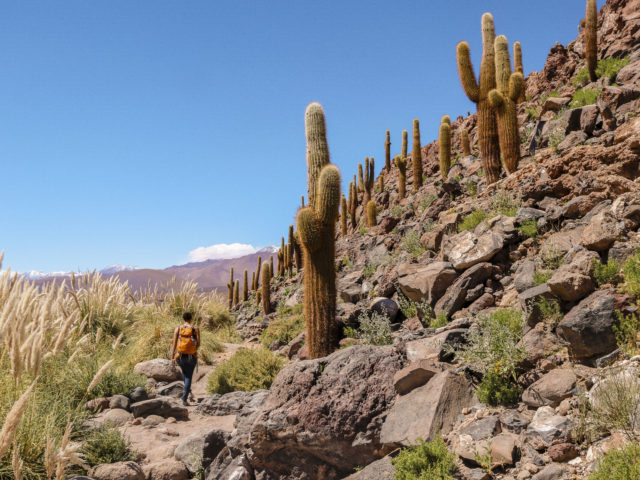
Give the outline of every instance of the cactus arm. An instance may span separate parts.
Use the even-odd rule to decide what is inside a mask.
[[[524,88],[524,79],[521,73],[517,72],[512,74],[509,80],[509,97],[513,102],[517,102],[520,98],[523,92]]]
[[[315,190],[320,172],[325,165],[329,163],[329,151],[326,139],[326,128],[324,112],[320,104],[316,103],[312,103],[308,107],[305,113],[305,130],[307,141],[308,190],[308,207],[314,207],[315,194]]]
[[[478,83],[477,83],[470,56],[470,48],[467,42],[463,41],[458,44],[457,49],[457,62],[459,75],[463,89],[469,99],[476,104],[480,98],[480,91]]]
[[[310,207],[306,207],[303,209],[299,210],[297,217],[297,228],[301,243],[302,243],[309,252],[315,252],[322,246],[321,238],[322,227],[321,222],[317,219],[314,211]]]
[[[340,191],[341,178],[339,170],[336,166],[329,164],[322,169],[318,182],[316,202],[316,210],[318,219],[325,225],[333,224],[337,218],[339,209]]]
[[[499,109],[503,107],[505,102],[505,99],[501,92],[496,89],[494,89],[490,91],[488,96],[488,100],[491,106],[496,109]]]

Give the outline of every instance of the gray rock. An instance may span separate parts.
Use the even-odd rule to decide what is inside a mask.
[[[348,476],[343,480],[394,480],[395,474],[395,469],[391,460],[392,454],[388,455],[379,460],[373,462],[361,470]]]
[[[583,143],[587,140],[588,136],[585,132],[578,130],[580,131],[574,131],[568,134],[557,146],[557,151],[560,152],[567,150]]]
[[[253,469],[245,453],[232,460],[230,464],[220,472],[213,470],[207,473],[206,480],[254,480]]]
[[[134,403],[149,399],[148,398],[147,390],[143,387],[137,387],[130,393],[129,397],[130,399],[130,403]]]
[[[451,263],[447,262],[434,262],[428,265],[408,264],[402,264],[397,267],[398,279],[398,285],[403,294],[415,302],[426,300],[432,305],[443,295],[447,288],[458,276]]]
[[[548,406],[539,407],[526,430],[526,436],[529,441],[536,449],[540,450],[549,446],[553,443],[558,443],[567,439],[570,433],[571,421],[567,416],[556,415],[553,408]]]
[[[549,406],[556,407],[562,400],[571,396],[575,390],[577,378],[572,369],[564,368],[560,369],[555,369],[544,375],[538,380],[531,385],[523,392],[522,401],[529,406],[534,407]]]
[[[529,327],[533,327],[538,323],[543,320],[542,313],[540,309],[540,303],[543,299],[549,301],[549,302],[555,300],[555,296],[551,293],[547,283],[531,288],[519,294],[517,298],[523,312],[523,320]]]
[[[169,382],[181,379],[182,375],[180,369],[176,366],[172,364],[170,360],[162,359],[155,359],[139,363],[134,368],[134,372],[138,374],[144,375],[157,381],[167,381]]]
[[[113,409],[116,408],[126,410],[128,410],[130,405],[130,401],[128,397],[121,395],[115,395],[110,398],[109,408]]]
[[[121,426],[134,419],[133,415],[126,410],[117,408],[106,411],[104,417],[104,423],[110,423],[116,426]]]
[[[174,452],[175,458],[184,464],[190,473],[193,474],[197,473],[203,466],[204,435],[195,433],[188,436],[177,445]]]
[[[474,265],[468,269],[448,288],[443,296],[438,300],[433,311],[437,314],[444,313],[449,317],[461,308],[465,303],[467,294],[469,290],[481,284],[492,275],[493,267],[491,263],[483,262]]]
[[[181,381],[175,381],[168,384],[164,385],[160,387],[156,387],[156,394],[160,396],[166,396],[176,398],[181,398],[184,390],[184,383]]]
[[[436,375],[425,385],[415,389],[408,394],[397,399],[395,403],[389,412],[382,427],[380,437],[381,443],[393,446],[414,444],[418,438],[431,441],[438,431],[444,435],[449,433],[454,425],[462,409],[472,405],[474,398],[472,386],[466,378],[449,371],[445,371]]]
[[[395,321],[399,308],[398,304],[393,300],[388,298],[382,297],[376,297],[370,302],[369,306],[369,310],[387,316],[391,322]]]
[[[190,477],[189,472],[184,464],[181,462],[173,460],[166,460],[144,465],[143,469],[147,480],[188,480]]]
[[[468,329],[453,329],[444,331],[433,336],[411,341],[407,343],[405,347],[407,358],[410,362],[416,362],[423,359],[442,359],[448,353],[444,345],[456,346],[464,342]]]
[[[132,404],[131,409],[134,417],[145,417],[149,415],[158,415],[164,417],[164,418],[173,417],[177,419],[188,419],[188,409],[182,406],[174,399],[170,397],[161,397]]]
[[[514,277],[514,285],[519,294],[535,286],[534,275],[536,269],[535,262],[530,259],[524,259],[520,264],[516,270]]]
[[[488,261],[502,249],[505,241],[504,236],[489,230],[477,235],[475,232],[465,231],[451,237],[445,236],[442,246],[443,257],[450,262],[456,270],[463,270],[479,263]]]
[[[525,429],[530,424],[531,418],[524,415],[516,410],[507,410],[502,412],[499,417],[502,429],[514,433],[519,433]]]
[[[493,437],[496,433],[500,432],[500,422],[498,416],[490,416],[479,419],[464,429],[460,430],[460,433],[468,435],[475,441],[484,440]]]
[[[109,464],[104,464],[96,466],[90,473],[91,477],[97,480],[145,480],[145,476],[143,470],[137,463],[131,461],[129,462],[120,462]]]
[[[543,468],[540,472],[536,473],[532,478],[532,480],[557,480],[563,478],[565,471],[563,467],[557,464],[549,464]]]
[[[591,357],[605,355],[615,350],[617,346],[612,326],[616,323],[614,297],[614,291],[609,289],[596,291],[570,310],[557,327],[557,332],[560,337],[568,342],[570,353],[579,359],[587,359]]]
[[[609,210],[604,210],[593,217],[582,233],[581,238],[582,245],[591,250],[600,251],[604,251],[608,249],[624,231],[615,217]]]
[[[152,427],[164,423],[166,419],[165,418],[158,415],[153,415],[153,414],[144,418],[141,423],[144,426]]]
[[[524,347],[526,354],[525,365],[531,368],[535,366],[538,361],[550,355],[562,346],[562,342],[553,334],[542,328],[543,324],[539,323],[524,335],[518,344],[518,347]]]
[[[408,393],[414,389],[423,385],[429,381],[435,374],[443,370],[436,366],[434,361],[424,359],[412,363],[397,372],[394,376],[394,386],[397,392],[402,395]]]
[[[596,285],[591,276],[594,260],[599,260],[599,256],[595,253],[580,247],[575,247],[566,254],[565,263],[558,268],[547,282],[548,287],[553,294],[565,301],[572,302],[579,300],[592,292]]]

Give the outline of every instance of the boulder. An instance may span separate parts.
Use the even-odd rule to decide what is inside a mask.
[[[434,310],[435,314],[445,313],[449,318],[465,304],[468,291],[482,283],[491,276],[493,269],[492,263],[484,262],[472,266],[461,275],[456,280],[446,291],[442,297],[436,303]]]
[[[443,359],[448,353],[444,345],[456,346],[464,342],[468,329],[461,328],[444,331],[433,336],[411,341],[407,343],[405,347],[407,358],[410,362],[416,362],[425,359]]]
[[[560,465],[552,463],[546,466],[532,477],[531,480],[559,480],[564,478],[565,473],[565,469]]]
[[[479,263],[488,261],[502,249],[504,245],[504,236],[489,230],[478,235],[474,232],[469,231],[465,231],[451,237],[445,236],[442,246],[443,257],[450,262],[456,270],[463,270]]]
[[[546,374],[527,388],[522,395],[522,401],[530,407],[550,406],[555,407],[564,399],[569,397],[573,394],[577,382],[577,378],[573,370],[568,368],[563,368],[559,369],[555,369]]]
[[[155,359],[139,363],[134,368],[134,373],[144,375],[149,378],[152,378],[157,381],[165,381],[170,382],[181,379],[182,375],[180,370],[176,365],[172,365],[171,360],[161,359]]]
[[[490,449],[493,465],[499,465],[503,466],[512,465],[517,461],[519,448],[518,447],[518,438],[516,435],[509,433],[504,433],[498,435],[491,440],[490,445]]]
[[[566,253],[574,247],[580,244],[582,232],[585,227],[579,227],[571,230],[564,230],[551,234],[543,243],[540,250],[540,254],[543,259],[563,257]]]
[[[104,416],[104,420],[105,424],[110,423],[116,426],[121,426],[134,419],[133,415],[126,410],[117,408],[106,411]]]
[[[581,144],[585,142],[588,137],[586,133],[580,130],[569,133],[556,147],[558,152],[562,152],[569,149]]]
[[[531,418],[516,410],[506,410],[501,413],[499,417],[501,426],[503,431],[505,430],[517,434],[521,432],[526,429],[530,422]]]
[[[384,446],[380,439],[381,418],[394,402],[396,394],[393,382],[393,375],[402,368],[403,354],[391,346],[356,345],[336,352],[327,357],[293,363],[282,369],[272,385],[267,398],[250,431],[251,462],[254,468],[267,471],[274,476],[290,474],[294,469],[316,479],[318,469],[322,468],[328,478],[340,478],[352,473],[355,466],[367,464],[388,453],[395,445]]]
[[[390,455],[386,456],[379,460],[373,462],[357,472],[345,478],[344,480],[394,480],[395,476],[395,469],[391,460],[392,456]]]
[[[587,136],[591,136],[596,127],[597,119],[599,114],[599,110],[596,104],[587,105],[582,108],[580,119],[580,130],[584,132]]]
[[[592,292],[596,285],[592,278],[593,264],[594,260],[599,260],[599,256],[595,253],[580,247],[574,247],[567,255],[565,259],[565,263],[558,268],[547,282],[550,292],[565,301],[572,302],[579,300]]]
[[[145,465],[143,468],[145,474],[146,480],[188,480],[190,477],[189,472],[184,464],[181,462],[173,460],[166,460],[158,462]]]
[[[530,443],[538,450],[546,448],[552,444],[566,441],[570,434],[571,421],[568,417],[560,415],[556,415],[553,408],[548,406],[543,406],[537,410],[531,422],[528,426],[526,432],[526,436]]]
[[[148,394],[145,388],[143,387],[136,387],[129,395],[130,403],[134,403],[149,399],[148,398]]]
[[[581,244],[590,250],[601,251],[607,250],[623,232],[623,228],[616,219],[614,215],[609,210],[605,210],[592,217],[582,233],[581,238]]]
[[[386,316],[392,323],[396,318],[397,314],[399,310],[398,304],[393,300],[388,298],[382,297],[375,297],[369,304],[369,310]]]
[[[575,445],[571,443],[559,443],[551,446],[547,451],[547,453],[551,459],[555,462],[566,462],[573,459],[577,457],[579,453]]]
[[[188,436],[179,443],[176,447],[174,453],[175,458],[185,465],[190,474],[196,474],[203,466],[204,435],[196,433]]]
[[[556,112],[562,109],[562,108],[570,103],[571,99],[570,97],[548,97],[545,101],[542,108],[541,114],[548,112],[546,111],[551,111]]]
[[[412,363],[398,371],[394,376],[393,380],[396,391],[401,395],[408,393],[414,389],[423,385],[429,381],[432,377],[443,370],[443,367],[436,366],[436,362],[431,360],[423,359]]]
[[[529,367],[535,366],[537,362],[548,356],[561,347],[557,337],[551,333],[546,331],[542,323],[538,323],[537,325],[526,333],[519,342],[517,346],[525,349],[526,354],[525,365]]]
[[[617,345],[613,327],[616,322],[614,295],[614,291],[610,289],[596,291],[584,299],[569,311],[558,325],[557,330],[558,335],[568,343],[570,352],[576,359],[586,359],[607,354],[615,350]]]
[[[400,218],[395,216],[387,216],[382,219],[378,225],[380,234],[387,234],[393,231],[396,226],[400,220]]]
[[[118,408],[118,409],[129,410],[130,402],[129,398],[123,395],[115,395],[110,397],[109,404],[109,408],[113,409]]]
[[[402,264],[397,267],[398,279],[398,285],[403,294],[415,302],[426,300],[432,305],[443,295],[447,288],[458,276],[451,263],[447,262],[434,262],[428,265],[406,264]]]
[[[534,275],[536,269],[535,262],[530,259],[524,259],[518,266],[515,272],[514,279],[514,285],[519,294],[535,286]]]
[[[475,442],[488,439],[494,436],[495,434],[500,432],[500,422],[498,416],[492,415],[476,420],[470,425],[460,430],[461,434],[469,435]]]
[[[380,437],[381,443],[391,446],[415,444],[418,438],[426,440],[432,440],[437,432],[445,435],[449,433],[454,425],[462,409],[471,406],[475,400],[471,383],[464,377],[449,371],[445,371],[434,376],[427,384],[415,389],[406,395],[399,397],[396,402],[388,413],[381,430]]]
[[[254,480],[253,468],[246,454],[241,454],[230,461],[230,463],[223,469],[219,471],[217,470],[211,470],[206,473],[205,480]]]
[[[96,480],[145,480],[145,475],[141,467],[135,462],[130,461],[128,462],[120,462],[109,464],[105,464],[99,465],[92,469],[90,476]]]
[[[157,386],[155,390],[157,395],[162,396],[167,396],[175,398],[181,398],[184,390],[184,385],[183,381],[176,381],[165,385],[158,387]]]
[[[543,299],[547,301],[553,301],[556,297],[551,292],[547,284],[545,283],[529,289],[519,294],[517,298],[523,312],[523,320],[529,327],[533,327],[538,323],[543,320],[542,313],[540,309],[540,303]]]
[[[146,417],[150,415],[158,415],[165,418],[172,417],[184,420],[188,419],[188,409],[182,406],[174,399],[170,397],[160,397],[132,404],[131,409],[134,417]]]

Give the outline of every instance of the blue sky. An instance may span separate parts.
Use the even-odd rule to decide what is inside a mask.
[[[0,176],[0,250],[5,250],[5,265],[21,271],[91,269],[115,263],[157,268],[186,262],[192,249],[236,241],[258,247],[277,243],[293,219],[301,194],[307,194],[303,113],[308,102],[320,101],[326,110],[330,151],[346,182],[366,155],[376,157],[377,172],[384,160],[384,133],[391,129],[392,152],[399,151],[401,129],[411,129],[412,118],[420,118],[423,143],[435,139],[441,114],[457,115],[476,110],[460,89],[455,62],[455,45],[462,40],[469,40],[477,69],[481,52],[480,17],[485,10],[494,13],[497,33],[522,42],[525,72],[541,69],[550,47],[557,41],[564,44],[575,39],[585,0],[539,0],[534,8],[525,8],[523,2],[460,0],[454,2],[400,1],[307,1],[115,0],[105,1],[67,0],[63,2],[23,0],[3,3],[0,12]]]

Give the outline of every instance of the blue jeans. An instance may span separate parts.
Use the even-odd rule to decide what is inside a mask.
[[[181,368],[183,377],[184,387],[182,398],[183,401],[187,401],[191,388],[193,374],[197,363],[197,357],[190,355],[183,355],[178,359],[178,364]]]

